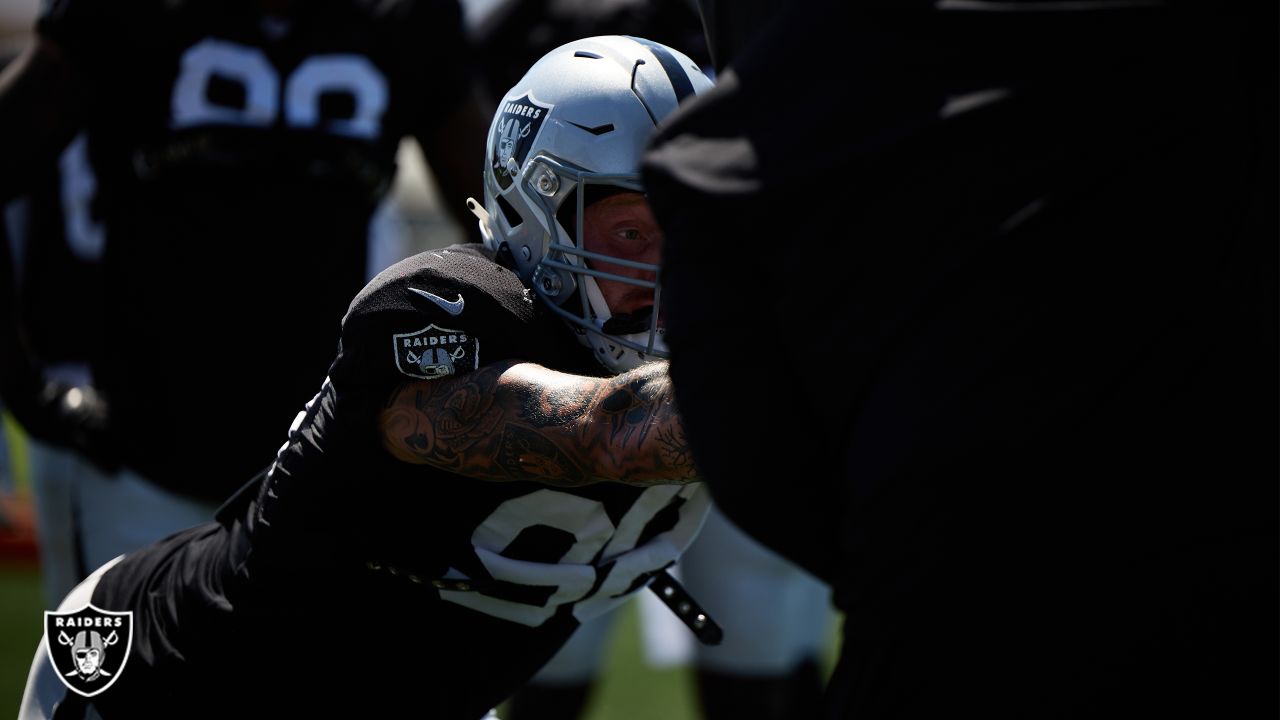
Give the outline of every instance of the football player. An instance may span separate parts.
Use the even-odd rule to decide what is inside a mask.
[[[101,265],[102,231],[90,216],[94,179],[87,165],[83,135],[71,143],[58,159],[57,175],[9,205],[8,237],[15,262],[21,328],[32,353],[40,358],[43,378],[60,387],[91,385],[88,366],[84,361],[86,349],[100,346],[107,337],[107,325],[97,302],[103,293]],[[86,456],[69,449],[28,438],[26,449],[33,505],[36,513],[41,576],[49,609],[55,608],[63,596],[89,573],[84,565],[92,554],[76,544],[85,538],[79,530],[85,524],[95,526],[113,519],[107,511],[85,518],[79,508],[98,508],[93,488],[110,487]],[[147,532],[147,522],[137,522],[139,532]],[[66,332],[69,323],[78,327],[75,333]]]
[[[90,569],[127,550],[204,520],[242,481],[269,464],[280,428],[322,381],[344,308],[365,282],[370,217],[394,179],[396,152],[405,137],[417,139],[460,221],[466,196],[481,192],[471,148],[481,144],[491,107],[477,94],[457,0],[395,0],[391,2],[268,0],[148,0],[126,3],[62,0],[43,4],[35,42],[0,79],[0,201],[34,189],[71,137],[82,130],[97,189],[91,217],[104,227],[103,289],[73,322],[63,321],[53,334],[89,361],[93,386],[48,381],[47,356],[37,358],[10,313],[0,321],[0,392],[24,427],[40,443],[74,447],[107,472],[79,474],[69,491],[78,557],[61,560]],[[238,442],[207,444],[196,430],[233,428]],[[111,319],[101,338],[79,326],[98,315]],[[190,388],[200,399],[175,402],[179,388]],[[2,273],[0,295],[13,292],[11,273]]]
[[[639,156],[654,125],[711,83],[686,56],[646,40],[613,36],[576,41],[544,56],[504,98],[493,120],[486,152],[484,206],[471,202],[486,242],[419,254],[384,271],[356,296],[343,321],[339,352],[320,391],[295,420],[270,470],[227,503],[216,522],[192,528],[110,563],[73,592],[65,609],[89,601],[105,611],[133,611],[132,654],[113,687],[91,700],[103,718],[358,711],[363,716],[405,712],[432,718],[479,718],[531,676],[582,622],[620,604],[677,559],[699,528],[710,502],[695,477],[662,363],[648,361],[663,354],[656,265],[663,241],[636,178]],[[22,717],[43,717],[57,702],[82,703],[60,687],[41,649],[28,684]]]

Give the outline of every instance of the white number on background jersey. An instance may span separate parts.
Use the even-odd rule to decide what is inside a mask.
[[[101,223],[94,219],[92,206],[97,190],[97,181],[89,159],[87,136],[82,131],[72,141],[63,152],[59,159],[61,182],[60,190],[64,217],[64,231],[68,246],[75,257],[86,262],[100,262],[105,249],[105,231]]]
[[[348,93],[354,100],[354,113],[351,118],[329,120],[324,127],[327,132],[360,139],[375,139],[381,131],[381,119],[389,100],[387,80],[373,63],[363,56],[351,54],[316,55],[304,60],[286,79],[282,92],[279,74],[261,50],[222,40],[206,39],[188,49],[183,55],[171,102],[172,126],[178,128],[206,125],[270,126],[280,117],[282,105],[284,122],[291,127],[312,128],[321,126],[320,99],[324,93]],[[209,86],[214,77],[239,85],[244,91],[243,107],[232,107],[211,102],[208,95]]]
[[[646,488],[615,527],[600,502],[545,488],[501,503],[473,533],[472,542],[476,553],[493,579],[528,586],[556,588],[543,605],[537,606],[473,592],[441,591],[441,598],[497,617],[533,627],[547,622],[563,604],[576,602],[573,613],[581,622],[603,613],[625,600],[625,594],[640,576],[659,570],[675,561],[696,535],[708,510],[708,497],[700,483],[684,486],[668,485]],[[538,525],[554,527],[574,535],[575,542],[555,564],[516,560],[500,554],[526,529]],[[638,537],[654,516],[680,498],[684,500],[675,526],[637,548]],[[614,564],[600,588],[594,593],[598,565]],[[449,577],[464,577],[459,571],[450,570]]]

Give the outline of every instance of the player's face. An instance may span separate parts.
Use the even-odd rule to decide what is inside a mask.
[[[657,265],[660,261],[664,236],[644,196],[636,191],[613,195],[584,208],[584,250],[624,259]],[[597,284],[612,313],[616,314],[633,314],[653,304],[653,293],[652,289],[597,277]],[[651,282],[656,281],[656,273],[593,260],[589,262],[594,269]]]

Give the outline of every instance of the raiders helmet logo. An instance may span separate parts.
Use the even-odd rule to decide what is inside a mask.
[[[74,612],[45,612],[45,632],[47,653],[62,682],[71,690],[85,697],[93,697],[105,691],[118,679],[130,655],[134,613],[105,611],[90,604]]]
[[[472,370],[478,368],[479,340],[463,331],[447,329],[432,324],[416,332],[393,335],[396,367],[401,373],[410,377],[425,379],[434,379]]]
[[[553,106],[543,104],[533,99],[532,95],[527,94],[518,98],[504,100],[490,139],[490,160],[495,177],[503,190],[510,187],[514,173],[524,161],[542,125]]]

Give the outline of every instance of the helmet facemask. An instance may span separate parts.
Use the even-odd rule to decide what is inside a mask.
[[[557,315],[565,319],[606,367],[616,372],[632,369],[649,360],[667,357],[658,320],[661,295],[660,265],[586,250],[586,212],[589,205],[617,192],[643,192],[638,174],[606,174],[584,171],[544,154],[533,159],[522,181],[551,232],[551,239],[533,274],[533,289]],[[624,316],[610,307],[597,279],[642,288],[650,293],[652,301],[639,312]],[[645,277],[633,277],[602,269],[601,263],[636,270]]]

